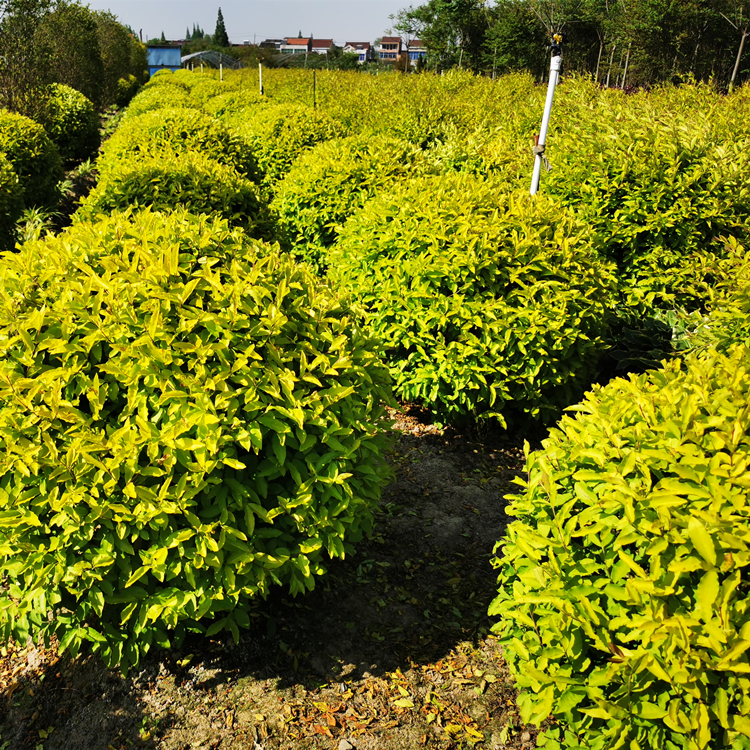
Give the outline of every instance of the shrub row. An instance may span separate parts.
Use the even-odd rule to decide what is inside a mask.
[[[57,237],[25,244],[18,253],[0,256],[0,431],[5,449],[0,460],[0,559],[6,584],[0,593],[0,627],[3,639],[58,635],[61,647],[75,654],[86,641],[110,664],[128,671],[151,646],[179,642],[187,631],[234,633],[249,623],[249,607],[275,583],[295,593],[310,589],[330,558],[342,557],[372,524],[372,510],[388,472],[382,461],[384,403],[389,399],[387,373],[374,354],[375,344],[353,325],[347,310],[305,269],[215,217],[195,217],[184,211],[162,214],[147,212],[116,214],[97,223],[78,223]]]
[[[25,208],[54,206],[59,198],[57,187],[64,174],[62,167],[91,157],[99,147],[99,122],[92,103],[81,93],[65,85],[51,83],[42,124],[23,116],[0,109],[0,249],[12,248],[16,239],[16,223]]]
[[[466,176],[416,178],[372,199],[344,225],[339,242],[331,249],[330,274],[333,282],[361,305],[367,326],[384,342],[386,355],[400,398],[424,402],[449,421],[488,416],[522,425],[530,420],[547,422],[578,398],[595,374],[617,294],[615,268],[599,255],[595,237],[575,216],[548,199],[506,194],[503,185]]]
[[[0,109],[0,151],[6,155],[18,177],[22,192],[23,203],[27,206],[43,206],[52,204],[56,197],[56,185],[62,179],[63,171],[59,151],[41,125],[23,116]]]
[[[489,319],[477,329],[468,324],[485,291],[467,292],[460,299],[441,290],[421,302],[417,316],[432,308],[418,335],[405,328],[384,338],[401,397],[421,400],[448,419],[491,415],[497,402],[505,410],[549,421],[598,375],[597,358],[610,345],[614,351],[605,368],[648,366],[672,349],[672,333],[663,321],[677,319],[680,309],[704,312],[710,307],[713,287],[737,273],[737,258],[726,251],[727,239],[742,238],[747,207],[741,155],[730,170],[716,167],[726,146],[719,138],[735,109],[723,111],[721,101],[704,87],[666,88],[638,98],[638,110],[619,92],[599,92],[582,79],[570,79],[561,88],[549,150],[555,166],[554,177],[542,187],[556,196],[559,215],[580,217],[575,242],[588,244],[591,256],[614,264],[615,278],[595,332],[584,325],[580,337],[591,337],[584,367],[577,347],[554,350],[555,371],[519,368],[522,390],[484,383],[487,371],[492,384],[502,366]],[[353,118],[351,89],[360,93],[375,84],[361,76],[324,76],[317,112],[307,106],[307,77],[295,71],[272,79],[275,99],[261,98],[246,74],[227,74],[227,81],[182,71],[157,77],[149,90],[162,92],[161,104],[188,96],[194,105],[220,115],[221,123],[257,160],[254,175],[274,198],[270,207],[286,247],[324,272],[334,257],[338,266],[330,276],[366,310],[369,324],[379,327],[366,296],[377,297],[385,287],[367,274],[355,233],[375,239],[383,275],[394,270],[393,288],[420,288],[420,270],[397,266],[412,252],[412,225],[442,221],[441,212],[461,214],[470,223],[477,209],[439,179],[414,187],[420,175],[464,173],[470,187],[488,178],[499,204],[527,188],[529,160],[523,142],[537,125],[530,109],[536,95],[525,78],[511,76],[496,85],[463,77],[411,79],[408,84],[388,78],[378,90],[399,97],[412,93],[401,118],[384,118],[376,130],[369,117]],[[530,341],[539,334],[543,361],[559,326],[575,328],[579,323],[574,305],[569,319],[555,305],[555,322],[534,318]],[[470,94],[488,107],[496,121],[490,130],[475,108],[460,113],[448,99],[464,100]],[[445,316],[465,322],[433,339]],[[489,99],[493,91],[506,94],[501,113]],[[426,190],[437,204],[433,207],[415,194]],[[520,233],[533,243],[534,230],[526,225]],[[392,221],[393,215],[415,213],[409,221]],[[522,313],[513,330],[529,326]],[[678,106],[672,122],[665,117],[672,105]],[[651,341],[653,330],[663,331],[660,341]],[[476,376],[465,376],[463,367],[476,369]],[[628,135],[616,136],[627,121]],[[435,113],[432,131],[424,123]],[[359,275],[361,280],[346,280],[345,274]],[[194,111],[195,123],[207,115]],[[156,136],[153,142],[172,149]],[[557,371],[571,371],[569,380]]]
[[[299,156],[275,189],[275,197],[271,205],[277,216],[282,236],[295,253],[323,269],[327,266],[326,252],[335,242],[337,233],[347,218],[357,212],[368,199],[382,191],[389,192],[397,188],[400,183],[428,172],[428,166],[419,150],[407,143],[390,138],[352,136],[347,138],[329,140],[319,144]]]
[[[91,101],[75,89],[59,84],[52,84],[50,98],[44,124],[45,130],[58,149],[64,165],[91,158],[100,146],[99,119]]]
[[[274,231],[265,200],[254,182],[257,178],[256,162],[247,144],[212,117],[195,108],[172,107],[146,111],[125,119],[104,146],[99,163],[100,178],[96,187],[81,204],[75,218],[80,221],[132,206],[148,206],[165,210],[180,207],[195,213],[215,213],[240,226],[257,238],[272,239]],[[175,91],[184,93],[187,88],[177,83],[146,87],[139,97],[149,96],[155,90],[163,97]]]
[[[747,595],[750,533],[750,486],[747,469],[750,458],[750,349],[737,345],[723,355],[711,350],[628,380],[617,379],[587,395],[574,416],[565,416],[540,450],[528,455],[524,494],[516,495],[507,512],[518,517],[498,546],[499,593],[489,612],[501,618],[495,627],[521,692],[519,700],[523,721],[540,724],[551,714],[555,720],[543,734],[543,747],[601,749],[621,746],[688,750],[750,746],[750,664],[748,657],[750,618]]]
[[[247,143],[255,156],[265,184],[269,186],[284,177],[297,157],[307,149],[319,143],[343,135],[343,130],[330,116],[306,106],[282,104],[247,108],[243,109],[241,118],[227,121],[233,130]]]

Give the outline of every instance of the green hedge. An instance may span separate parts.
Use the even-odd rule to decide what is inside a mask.
[[[164,108],[124,120],[115,133],[103,146],[99,163],[102,173],[115,166],[121,159],[144,158],[155,158],[194,151],[234,168],[242,174],[254,178],[257,168],[251,149],[244,141],[229,131],[213,117],[194,109],[184,108]]]
[[[250,113],[244,111],[257,105],[268,104],[268,100],[257,92],[251,92],[247,90],[235,90],[214,96],[204,102],[203,106],[206,112],[210,113],[219,118],[229,118],[226,122],[228,127],[238,124],[245,115]]]
[[[205,104],[213,98],[222,95],[235,91],[236,86],[227,82],[223,82],[213,78],[195,76],[195,80],[190,82],[190,90],[192,95],[201,102]]]
[[[744,237],[750,208],[750,187],[746,178],[750,167],[750,131],[721,97],[709,86],[664,87],[629,98],[619,91],[603,92],[584,79],[574,79],[566,84],[556,105],[555,133],[550,137],[549,155],[555,169],[544,181],[543,188],[580,213],[604,239],[607,255],[617,263],[632,304],[647,312],[655,306],[702,309],[712,288],[711,259],[723,251],[722,235]],[[728,122],[735,131],[729,142],[722,130]]]
[[[58,199],[56,187],[64,174],[58,150],[41,125],[23,116],[0,109],[0,152],[5,154],[17,175],[23,191],[24,206],[28,207],[53,205]]]
[[[24,202],[23,197],[23,189],[20,184],[18,177],[9,161],[4,154],[0,153],[0,250],[12,249],[16,239],[16,223],[22,214]]]
[[[179,642],[187,631],[213,633],[249,625],[248,606],[278,584],[295,594],[312,588],[328,559],[342,557],[372,524],[372,510],[388,472],[382,458],[384,406],[389,397],[387,373],[373,352],[375,345],[353,325],[349,312],[305,271],[272,248],[229,229],[225,221],[178,212],[164,215],[147,212],[115,215],[97,224],[77,224],[56,238],[30,243],[0,259],[0,281],[5,292],[0,303],[0,418],[0,558],[5,584],[0,592],[0,622],[4,639],[58,635],[61,648],[76,653],[83,642],[90,642],[109,666],[132,667],[151,645]]]
[[[507,194],[504,185],[464,176],[413,179],[375,197],[345,224],[338,243],[330,251],[331,280],[362,306],[367,326],[385,343],[385,353],[401,399],[420,401],[448,420],[479,416],[548,422],[577,399],[594,376],[618,290],[613,266],[599,258],[595,236],[569,212],[549,199]]]
[[[122,160],[102,174],[95,188],[81,203],[76,215],[76,220],[89,220],[101,214],[146,206],[165,211],[182,208],[194,213],[215,213],[229,220],[230,224],[244,227],[252,237],[271,240],[275,235],[274,224],[264,200],[260,197],[257,186],[230,167],[194,151],[181,154],[143,158],[138,156]]]
[[[318,143],[343,135],[342,127],[325,113],[303,105],[285,104],[277,104],[243,110],[241,117],[227,121],[228,127],[232,128],[249,146],[255,156],[266,183],[270,185],[284,177],[295,160],[302,152]]]
[[[128,76],[118,79],[116,89],[116,95],[115,102],[118,107],[126,107],[132,100],[138,91],[140,84],[136,76],[132,74],[128,74]]]
[[[528,479],[507,512],[517,517],[498,546],[499,594],[490,608],[509,665],[521,690],[519,702],[523,722],[538,724],[554,718],[539,744],[546,748],[689,750],[750,747],[750,601],[746,593],[750,567],[750,431],[750,349],[736,346],[727,356],[711,352],[666,363],[662,369],[596,388],[527,460]]]
[[[743,245],[733,238],[727,238],[726,242],[724,272],[715,274],[716,282],[707,306],[708,312],[691,332],[690,341],[697,348],[714,347],[724,352],[736,343],[742,343],[750,348],[750,256]]]
[[[188,87],[169,78],[164,79],[158,79],[153,83],[148,83],[135,95],[125,111],[123,118],[126,121],[134,117],[158,110],[167,109],[202,109],[201,104],[192,94]]]
[[[283,180],[277,184],[272,207],[278,215],[280,229],[296,252],[312,262],[326,266],[325,251],[335,241],[338,228],[373,195],[381,190],[389,191],[401,181],[413,178],[425,172],[425,162],[420,151],[408,143],[385,137],[354,136],[321,143],[300,156]]]
[[[92,103],[82,94],[71,87],[60,84],[51,84],[50,89],[50,96],[44,124],[46,132],[57,147],[63,162],[67,164],[88,159],[96,153],[100,145],[99,118]]]

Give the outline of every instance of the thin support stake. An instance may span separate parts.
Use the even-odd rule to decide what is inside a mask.
[[[538,191],[540,180],[541,170],[544,159],[543,155],[553,102],[555,89],[558,82],[562,63],[562,54],[551,57],[550,68],[550,75],[544,112],[537,145],[535,149],[535,160],[530,192],[533,197]]]
[[[263,78],[262,63],[259,63],[259,91],[261,96],[264,95],[263,80]]]

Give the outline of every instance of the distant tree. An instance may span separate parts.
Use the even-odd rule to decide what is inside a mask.
[[[734,86],[746,40],[750,31],[750,10],[742,0],[730,0],[726,4],[726,13],[720,10],[720,14],[740,35],[740,40],[738,50],[732,72],[729,85],[730,91]]]
[[[46,85],[53,81],[51,52],[43,39],[37,39],[37,32],[40,24],[51,10],[51,0],[0,0],[0,106],[21,114],[35,118],[42,117],[46,109]]]
[[[429,0],[424,5],[400,11],[391,17],[394,31],[403,36],[420,38],[427,47],[429,61],[433,67],[463,67],[478,71],[482,68],[484,39],[489,24],[490,14],[483,0]]]
[[[343,70],[357,70],[359,67],[359,55],[356,53],[344,52],[343,48],[332,43],[328,51],[326,58],[326,66],[328,69]]]
[[[407,52],[402,52],[399,56],[394,65],[394,70],[404,73],[408,72],[410,67],[410,62],[409,57]]]
[[[246,66],[253,68],[257,68],[258,63],[262,63],[266,67],[276,67],[276,59],[275,50],[261,47],[257,45],[250,44],[231,47],[227,51],[229,55],[243,61]]]
[[[336,64],[336,68],[340,70],[360,70],[359,54],[352,52],[343,52],[337,59]]]
[[[161,32],[160,42],[162,43],[166,43],[167,40],[166,39],[164,31]]]
[[[97,25],[97,30],[103,66],[103,103],[107,105],[115,103],[118,98],[118,81],[132,74],[142,83],[148,68],[145,46],[121,24],[117,20],[114,15],[106,11],[96,11],[94,15]]]
[[[529,70],[538,76],[548,65],[545,50],[547,39],[544,28],[525,0],[499,0],[485,38],[483,69],[494,76],[518,70]]]
[[[191,39],[191,33],[189,27],[186,29],[185,41],[190,41]]]
[[[550,36],[561,31],[571,22],[579,20],[579,13],[586,0],[528,0],[529,9],[538,17]]]
[[[214,33],[214,43],[220,47],[229,47],[230,45],[228,35],[226,30],[223,15],[220,7],[218,13],[215,32]]]
[[[146,83],[149,76],[147,46],[143,44],[136,35],[130,35],[129,54],[129,74],[132,74],[141,85]],[[103,52],[103,58],[105,61],[105,80],[106,78],[106,56]]]
[[[96,18],[93,11],[78,3],[64,0],[59,2],[53,11],[41,19],[36,38],[36,46],[43,45],[51,55],[52,76],[56,82],[68,85],[84,94],[97,108],[101,106],[104,87],[104,67],[100,48]]]

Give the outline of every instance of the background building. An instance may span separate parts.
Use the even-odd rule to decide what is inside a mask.
[[[379,59],[382,61],[395,63],[398,59],[402,51],[402,39],[399,37],[386,37],[382,37],[379,54]]]
[[[158,70],[167,69],[174,71],[181,69],[181,45],[148,45],[147,52],[149,73],[152,77]]]
[[[360,64],[369,63],[375,59],[375,52],[370,42],[347,42],[342,50],[346,53],[358,54]]]

